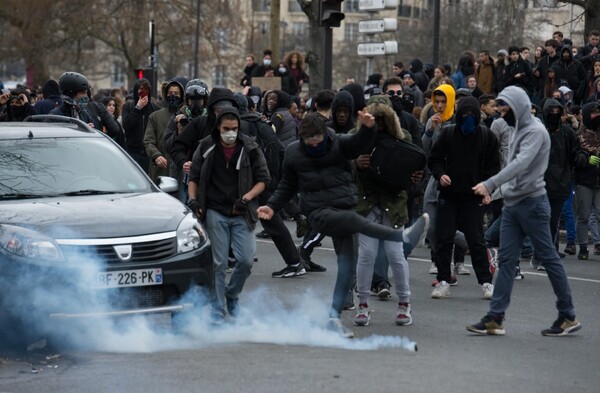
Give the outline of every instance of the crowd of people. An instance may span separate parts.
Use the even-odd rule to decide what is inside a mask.
[[[205,225],[212,244],[215,272],[215,294],[211,306],[213,322],[220,323],[239,314],[238,298],[251,271],[256,244],[255,236],[272,239],[286,266],[271,275],[275,278],[290,278],[328,270],[310,257],[325,236],[332,236],[338,268],[328,327],[350,338],[354,334],[339,320],[343,310],[355,309],[354,325],[365,326],[370,322],[369,296],[390,299],[392,285],[387,273],[391,268],[398,307],[393,321],[401,327],[412,323],[407,256],[425,235],[432,254],[429,273],[435,274],[431,298],[447,299],[459,276],[472,274],[463,261],[468,254],[484,299],[492,301],[484,319],[466,328],[476,334],[505,334],[503,322],[514,280],[524,279],[519,261],[527,261],[531,269],[546,271],[557,297],[558,319],[541,333],[554,337],[580,330],[561,258],[567,253],[587,261],[590,251],[600,256],[600,142],[600,31],[591,31],[584,46],[577,48],[559,31],[535,50],[514,45],[496,52],[496,58],[487,50],[467,51],[458,57],[456,66],[426,64],[414,58],[406,70],[402,61],[395,62],[388,77],[380,73],[370,75],[364,86],[349,78],[346,85],[309,96],[305,94],[309,79],[301,52],[289,52],[279,64],[273,65],[271,50],[264,50],[261,64],[249,53],[238,91],[209,86],[205,81],[176,76],[160,85],[160,101],[151,99],[152,87],[147,79],[138,79],[130,92],[117,89],[92,96],[92,89],[85,75],[70,71],[42,86],[43,99],[24,86],[0,95],[1,121],[20,121],[32,114],[57,114],[79,118],[116,140],[154,181],[169,174],[181,183],[179,196]],[[411,183],[399,192],[375,182],[370,160],[374,147],[386,137],[410,142],[427,154],[427,167],[411,174]],[[262,92],[252,78],[279,77],[281,88]],[[295,237],[303,239],[298,247],[284,221],[296,221]],[[566,229],[566,247],[559,249],[559,226]],[[259,220],[264,231],[254,234]]]

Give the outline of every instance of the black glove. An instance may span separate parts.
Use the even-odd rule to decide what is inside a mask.
[[[304,215],[300,214],[296,219],[296,235],[299,239],[300,238],[304,237],[308,229],[309,224],[307,219]]]
[[[240,198],[234,202],[233,209],[233,213],[241,215],[245,214],[248,210],[248,202],[245,198]]]
[[[200,203],[195,199],[190,199],[187,203],[186,205],[191,209],[194,214],[200,215],[201,209]]]

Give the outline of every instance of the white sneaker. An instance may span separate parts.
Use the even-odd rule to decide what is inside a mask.
[[[402,237],[403,237],[402,241],[409,244],[414,248],[418,247],[422,244],[427,232],[429,225],[429,217],[428,213],[424,213],[409,227],[404,229]]]
[[[399,303],[398,308],[395,319],[395,324],[401,326],[407,326],[412,324],[411,307],[412,306],[408,303]]]
[[[429,270],[429,274],[438,274],[438,270],[434,262],[433,263],[432,261],[431,266]]]
[[[491,300],[493,293],[494,288],[493,284],[489,283],[486,283],[482,284],[483,295],[483,299],[487,300]]]
[[[368,326],[370,322],[370,313],[371,313],[367,304],[359,304],[353,322],[355,326]]]
[[[460,275],[470,275],[471,273],[469,269],[464,266],[464,263],[460,262],[456,262],[458,263],[455,263],[454,272],[455,274]]]
[[[347,338],[354,338],[354,333],[349,329],[344,326],[339,318],[334,318],[330,317],[327,326],[327,330],[340,334],[342,337]]]
[[[431,294],[431,297],[435,299],[439,299],[446,298],[450,297],[450,290],[449,285],[446,281],[442,281],[438,283],[437,283],[434,288]]]

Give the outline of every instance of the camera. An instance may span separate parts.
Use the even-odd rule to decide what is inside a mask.
[[[185,117],[183,118],[182,118],[176,123],[184,127],[188,125],[190,120],[188,119],[190,118]]]

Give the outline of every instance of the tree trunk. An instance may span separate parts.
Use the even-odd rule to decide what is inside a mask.
[[[584,21],[584,34],[586,38],[588,36],[590,31],[595,30],[600,31],[600,0],[558,0],[561,2],[580,6],[585,9],[584,14],[585,16]],[[585,43],[587,44],[587,39]]]

